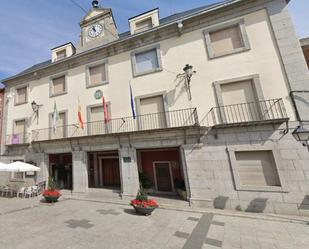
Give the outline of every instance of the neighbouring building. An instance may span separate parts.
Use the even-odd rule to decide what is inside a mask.
[[[301,46],[306,60],[308,67],[309,70],[309,36],[308,38],[304,38],[300,40]]]
[[[70,42],[51,49],[51,60],[46,61],[2,81],[6,84],[5,95],[2,158],[7,161],[20,160],[35,162],[41,168],[36,181],[46,181],[49,176],[53,176],[61,188],[71,189],[75,193],[104,192],[104,188],[118,189],[122,198],[134,196],[139,189],[140,179],[150,191],[157,194],[172,195],[179,189],[190,204],[202,207],[226,208],[250,211],[309,215],[309,149],[295,140],[292,133],[299,124],[306,129],[309,119],[309,72],[287,8],[288,0],[231,0],[190,10],[159,19],[159,9],[154,9],[129,19],[129,32],[118,33],[111,9],[100,7],[93,0],[93,6],[80,23],[80,40],[76,47]],[[80,109],[83,122],[77,118]]]

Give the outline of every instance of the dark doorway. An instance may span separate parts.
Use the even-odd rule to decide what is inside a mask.
[[[154,162],[155,177],[156,179],[157,189],[158,191],[167,192],[172,192],[173,190],[172,180],[171,173],[170,163],[168,162]]]
[[[53,154],[49,155],[49,173],[53,178],[56,183],[57,187],[60,189],[67,189],[72,190],[73,186],[72,171],[72,154]]]
[[[92,152],[88,154],[88,176],[89,188],[120,188],[120,180],[119,159],[118,152]]]

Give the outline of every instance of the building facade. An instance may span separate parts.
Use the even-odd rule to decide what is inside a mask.
[[[140,180],[155,194],[174,195],[179,188],[190,204],[203,207],[227,208],[250,211],[302,214],[308,214],[309,202],[309,150],[294,139],[291,133],[299,125],[307,126],[309,119],[309,75],[299,42],[295,33],[285,0],[234,0],[206,6],[160,19],[158,8],[129,19],[130,32],[119,34],[111,10],[94,5],[80,23],[81,31],[79,44],[68,43],[52,49],[51,60],[41,63],[3,81],[6,85],[3,134],[2,159],[7,161],[20,160],[35,162],[42,169],[36,179],[45,182],[48,176],[53,176],[60,187],[83,193],[107,188],[118,189],[121,197],[134,196],[139,189]]]

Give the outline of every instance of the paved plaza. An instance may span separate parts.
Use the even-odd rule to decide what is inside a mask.
[[[241,217],[233,215],[222,215],[207,213],[170,210],[166,209],[157,209],[153,215],[148,217],[136,215],[130,206],[118,204],[106,203],[100,201],[78,200],[64,200],[52,205],[41,203],[39,198],[31,199],[10,199],[0,198],[0,249],[49,249],[54,248],[69,249],[99,249],[110,248],[114,249],[135,248],[141,248],[207,249],[230,248],[255,249],[309,249],[309,225],[300,220],[290,220],[286,219],[281,221],[271,217],[267,219],[258,219],[250,217]]]

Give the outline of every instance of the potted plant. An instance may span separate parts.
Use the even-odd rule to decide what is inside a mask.
[[[146,174],[142,172],[139,173],[140,184],[145,192],[149,194],[149,193],[153,193],[152,185],[153,187],[152,183]]]
[[[48,182],[48,188],[43,191],[43,195],[47,203],[50,203],[57,202],[60,196],[61,196],[60,192],[56,189],[56,183],[55,183],[53,178],[51,177],[49,177]]]
[[[158,206],[157,202],[155,200],[149,199],[148,198],[147,194],[141,189],[134,200],[131,200],[131,204],[134,208],[136,212],[136,213],[144,215],[150,215]]]
[[[176,179],[175,178],[174,185],[178,194],[182,199],[187,200],[187,194],[185,186],[185,184],[184,180]]]

